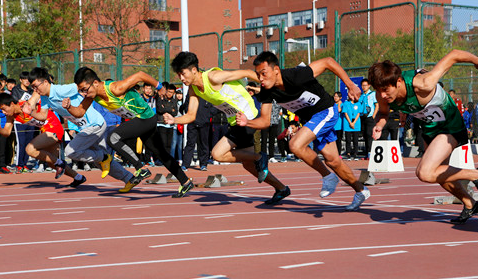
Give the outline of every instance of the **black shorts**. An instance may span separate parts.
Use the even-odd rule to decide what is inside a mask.
[[[458,143],[457,147],[464,145],[466,145],[468,142],[468,134],[466,129],[464,129],[456,133],[451,134],[455,139]],[[436,136],[434,137],[430,137],[424,134],[423,133],[423,138],[425,142],[426,142],[428,146]]]
[[[230,130],[227,132],[225,136],[235,144],[237,149],[241,149],[249,147],[254,146],[254,134],[256,130],[248,127],[244,127],[236,125],[235,126],[231,126]]]

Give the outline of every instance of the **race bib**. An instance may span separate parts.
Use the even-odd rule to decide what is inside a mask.
[[[41,127],[47,124],[49,122],[47,121],[40,121],[34,118],[31,119],[31,120],[25,123],[26,124],[31,126],[40,127]]]
[[[114,110],[110,110],[111,113],[119,116],[122,118],[127,119],[131,119],[136,117],[136,114],[133,112],[124,107],[120,107],[120,108]]]
[[[294,113],[299,110],[303,108],[313,106],[319,102],[320,98],[320,97],[308,91],[304,91],[301,96],[297,99],[296,100],[284,103],[277,103],[281,106]]]
[[[438,122],[444,121],[446,120],[445,115],[443,111],[440,107],[433,105],[425,107],[422,111],[420,111],[415,113],[411,113],[411,115],[427,123]]]
[[[31,98],[31,94],[25,92],[20,99],[20,101],[26,101],[30,99]]]
[[[227,103],[224,103],[215,107],[220,110],[226,114],[227,118],[234,116],[235,116],[238,111],[232,106]]]
[[[73,123],[79,127],[81,128],[82,127],[86,126],[87,122],[86,117],[76,118],[72,116],[65,116],[64,118]]]

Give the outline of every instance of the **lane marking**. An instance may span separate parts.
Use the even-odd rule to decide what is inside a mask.
[[[19,204],[0,204],[0,207],[7,206],[15,206]]]
[[[10,219],[12,217],[0,217],[0,219]]]
[[[285,266],[281,266],[278,268],[287,269],[301,267],[310,266],[314,265],[325,264],[322,262],[310,262],[312,263],[307,263],[292,265]]]
[[[52,231],[50,232],[55,233],[67,232],[78,231],[89,230],[89,228],[79,228],[77,229],[60,230]]]
[[[151,206],[129,206],[131,207],[126,207],[120,208],[125,210],[132,209],[139,209],[144,208],[148,208]]]
[[[70,258],[74,257],[89,256],[95,256],[98,254],[96,253],[83,253],[79,252],[79,253],[72,255],[60,256],[54,257],[50,257],[47,259],[57,259]]]
[[[399,251],[388,252],[376,254],[367,255],[370,257],[376,257],[392,255],[406,253],[408,253],[408,251],[404,251],[403,250]]]
[[[168,247],[171,246],[176,246],[181,245],[190,244],[190,242],[183,242],[179,243],[174,243],[168,244],[158,245],[148,246],[151,248]]]
[[[204,219],[210,219],[221,218],[232,217],[235,215],[218,215],[216,216],[212,216],[204,217]]]
[[[74,211],[70,212],[61,212],[53,213],[53,215],[69,214],[72,214],[83,213],[86,211]]]
[[[150,222],[138,223],[134,223],[131,225],[140,225],[155,224],[164,223],[167,221],[153,221],[155,222]]]
[[[56,203],[71,202],[78,202],[82,200],[77,199],[75,200],[62,200],[52,201]]]
[[[75,270],[96,268],[100,268],[120,266],[136,265],[179,262],[208,260],[227,259],[269,256],[286,255],[306,254],[343,251],[358,251],[362,250],[385,249],[395,248],[416,247],[441,246],[451,244],[465,244],[478,243],[477,239],[472,241],[443,242],[429,243],[424,243],[402,244],[394,245],[372,246],[351,247],[333,248],[309,250],[283,251],[266,252],[260,253],[239,254],[208,256],[199,257],[179,258],[156,260],[130,262],[132,261],[115,263],[66,267],[52,268],[25,270],[21,270],[0,272],[0,275],[22,274],[33,273],[56,271]]]
[[[460,246],[463,244],[447,244],[449,245],[444,245],[450,247]]]
[[[241,238],[247,238],[261,236],[266,236],[271,234],[269,233],[264,233],[262,234],[257,234],[249,235],[237,236],[233,237],[238,239]]]

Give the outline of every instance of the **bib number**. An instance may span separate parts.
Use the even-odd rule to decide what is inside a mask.
[[[226,114],[227,118],[234,116],[235,116],[238,111],[233,107],[227,103],[224,103],[215,107],[220,110]]]
[[[443,111],[440,107],[436,106],[429,106],[431,107],[426,107],[421,111],[416,113],[412,113],[411,115],[423,121],[428,123],[435,122],[441,122],[446,120],[445,115]]]
[[[136,117],[136,115],[132,112],[124,107],[120,107],[120,108],[114,110],[110,110],[110,112],[121,117],[122,118],[127,119],[131,119]]]
[[[84,117],[78,118],[76,118],[72,116],[66,116],[64,118],[73,123],[79,127],[81,128],[85,126],[86,126],[87,122],[85,118]]]

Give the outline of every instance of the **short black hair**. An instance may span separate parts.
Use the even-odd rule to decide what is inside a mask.
[[[173,84],[169,84],[167,88],[167,90],[172,90],[176,91],[177,87]]]
[[[337,94],[340,98],[342,97],[342,93],[339,91],[337,91],[333,94]]]
[[[185,69],[190,69],[190,70],[194,67],[196,67],[196,69],[199,69],[199,65],[198,67],[199,62],[197,57],[196,54],[195,54],[191,52],[187,52],[183,51],[183,52],[178,53],[171,63],[171,68],[172,66],[174,73],[178,73]]]
[[[369,84],[370,84],[370,82],[367,78],[363,78],[361,82],[361,83],[366,82]]]
[[[145,87],[153,87],[153,85],[148,83],[144,83],[143,85],[143,89]]]
[[[22,71],[19,76],[20,79],[29,79],[29,72],[27,71]]]
[[[7,76],[2,73],[0,73],[0,81],[5,81],[6,83],[7,79]]]
[[[263,63],[263,62],[267,62],[269,66],[273,67],[275,66],[279,66],[279,61],[276,55],[273,53],[269,51],[263,51],[256,57],[253,63],[254,66],[257,66]]]
[[[248,82],[247,86],[256,87],[257,87],[257,84],[255,82],[251,81],[252,82]]]
[[[9,78],[6,80],[7,84],[10,83],[12,83],[16,85],[16,83],[17,83],[15,79]]]
[[[289,121],[289,126],[293,125],[297,127],[300,127],[299,123],[296,121],[291,121],[290,123]]]
[[[5,105],[10,106],[11,103],[17,104],[19,102],[9,94],[7,93],[0,93],[0,105]]]
[[[91,69],[87,67],[83,67],[79,69],[78,69],[76,73],[75,72],[74,80],[75,84],[79,85],[80,83],[84,82],[88,83],[92,83],[95,81],[101,81],[96,73]]]
[[[28,73],[27,71],[27,77],[30,83],[38,79],[40,81],[46,80],[50,83],[51,83],[50,76],[51,76],[46,68],[39,67],[35,67]],[[22,78],[21,75],[20,78]]]

